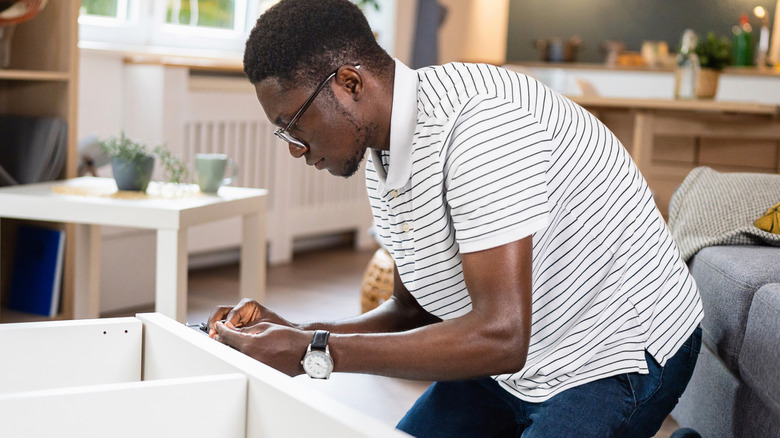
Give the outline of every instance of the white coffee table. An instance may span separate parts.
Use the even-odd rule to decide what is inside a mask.
[[[237,216],[243,217],[240,271],[240,292],[242,297],[250,297],[262,302],[265,295],[266,189],[221,187],[217,195],[206,195],[197,191],[197,186],[186,186],[177,193],[169,193],[163,185],[151,186],[148,195],[118,192],[112,178],[81,177],[67,180],[0,188],[0,217],[75,224],[75,236],[67,236],[66,241],[75,248],[73,318],[99,318],[100,282],[100,226],[114,226],[153,229],[157,230],[155,311],[185,323],[187,311],[187,229],[192,226]]]

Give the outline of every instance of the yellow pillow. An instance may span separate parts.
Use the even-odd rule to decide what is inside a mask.
[[[768,210],[766,214],[755,221],[754,224],[757,227],[763,230],[776,234],[780,234],[780,203],[777,203]]]

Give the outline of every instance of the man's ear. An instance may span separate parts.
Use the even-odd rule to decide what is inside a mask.
[[[337,72],[335,80],[340,88],[341,88],[349,94],[351,99],[357,101],[362,97],[364,86],[364,82],[362,72],[354,66],[348,65],[343,65]]]

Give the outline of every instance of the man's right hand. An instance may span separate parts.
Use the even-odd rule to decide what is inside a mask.
[[[292,327],[296,326],[260,304],[257,301],[246,298],[240,301],[236,306],[218,306],[209,317],[208,322],[208,334],[212,339],[216,336],[215,322],[223,321],[226,326],[232,329],[251,326],[261,322],[267,322]]]

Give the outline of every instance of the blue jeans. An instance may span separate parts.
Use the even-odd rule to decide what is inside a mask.
[[[397,428],[416,437],[546,437],[652,437],[657,432],[685,389],[692,374],[701,345],[701,327],[697,329],[663,368],[646,352],[649,374],[627,373],[595,381],[566,390],[541,403],[528,403],[510,394],[491,378],[465,381],[436,382],[426,391],[398,424]]]

